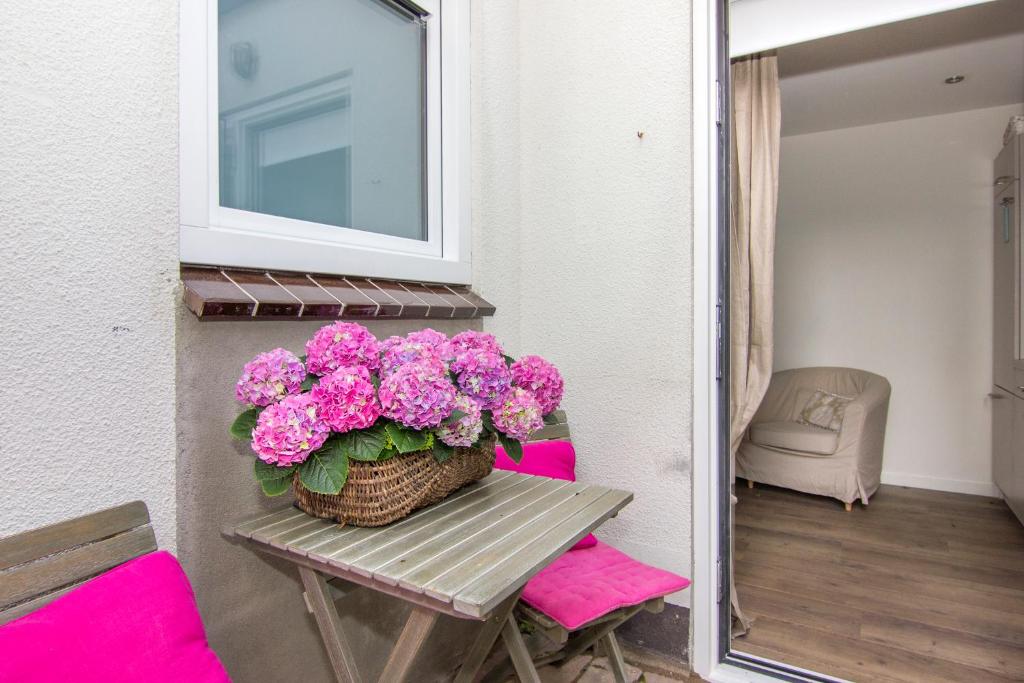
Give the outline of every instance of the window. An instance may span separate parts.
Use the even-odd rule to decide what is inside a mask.
[[[252,0],[181,0],[181,260],[188,263],[318,272],[456,283],[469,282],[469,101],[468,94],[469,0]]]

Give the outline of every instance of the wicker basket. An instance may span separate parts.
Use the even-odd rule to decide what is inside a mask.
[[[293,489],[298,507],[308,514],[320,518],[333,519],[343,524],[365,527],[382,526],[403,518],[420,508],[440,501],[467,484],[487,476],[492,470],[495,459],[495,444],[492,440],[483,442],[480,448],[458,448],[453,456],[443,463],[438,463],[430,452],[417,452],[400,455],[382,462],[350,461],[347,481],[340,493],[335,495],[315,493],[301,485],[297,472],[293,480]]]

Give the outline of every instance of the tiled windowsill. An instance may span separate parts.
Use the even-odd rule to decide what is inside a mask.
[[[414,319],[470,319],[493,315],[496,308],[465,286],[436,284],[288,272],[244,270],[182,264],[180,271],[186,306],[201,320]]]

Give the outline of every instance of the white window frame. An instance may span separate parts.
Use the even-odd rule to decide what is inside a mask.
[[[217,0],[180,0],[180,133],[180,260],[186,263],[468,284],[471,278],[470,127],[470,0],[416,0],[415,6],[425,11],[427,52],[426,198],[427,240],[415,240],[222,207],[219,201],[219,156],[217,34]]]

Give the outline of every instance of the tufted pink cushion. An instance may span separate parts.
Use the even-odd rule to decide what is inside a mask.
[[[553,440],[527,444],[523,445],[523,456],[519,464],[509,458],[501,446],[497,446],[495,468],[499,469],[569,481],[576,481],[575,470],[576,455],[572,444],[567,441]],[[591,548],[598,542],[592,534],[589,534],[573,546],[572,550]]]
[[[209,648],[190,585],[177,560],[167,552],[161,551],[136,558],[95,578],[37,610],[0,628],[0,682],[74,683],[224,683],[230,680],[213,651]]]
[[[569,630],[576,629],[593,620],[621,607],[634,605],[687,588],[691,584],[688,579],[644,564],[608,545],[598,542],[592,548],[564,554],[529,581],[521,597],[524,602],[546,614]]]

